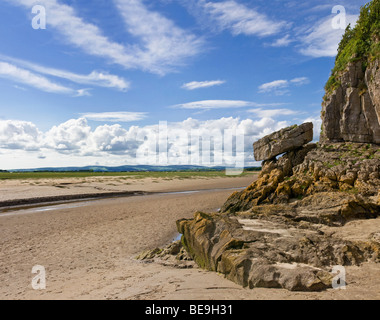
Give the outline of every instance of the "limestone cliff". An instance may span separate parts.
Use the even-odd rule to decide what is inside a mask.
[[[366,63],[362,61],[349,63],[346,69],[342,72],[338,78],[339,86],[330,93],[327,93],[322,104],[322,117],[323,123],[322,127],[321,142],[344,142],[373,143],[380,144],[380,96],[379,92],[380,78],[379,62],[377,59],[366,68],[362,66]]]
[[[339,47],[334,68],[325,88],[326,92],[322,106],[322,127],[321,142],[351,142],[380,144],[380,95],[379,91],[380,85],[380,0],[374,0],[361,8],[361,13],[356,26],[352,29],[348,26]]]

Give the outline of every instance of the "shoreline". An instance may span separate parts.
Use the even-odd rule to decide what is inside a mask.
[[[55,196],[43,197],[31,198],[17,199],[5,201],[0,201],[0,214],[2,210],[12,210],[19,207],[23,206],[36,205],[54,205],[68,202],[78,200],[89,201],[87,200],[109,199],[114,198],[136,196],[142,196],[151,194],[155,194],[155,192],[133,191],[126,192],[113,192],[85,194],[72,194]]]
[[[232,191],[225,189],[212,192],[187,192],[196,189],[247,187],[257,176],[253,175],[249,177],[213,179],[180,180],[145,184],[145,192],[152,192],[160,189],[165,192],[170,188],[173,193],[156,193],[143,196],[119,197],[90,202],[84,206],[68,206],[64,208],[54,208],[54,214],[38,211],[28,214],[4,215],[0,221],[0,247],[2,252],[0,260],[0,299],[5,300],[109,300],[204,300],[215,299],[219,300],[330,299],[380,299],[380,294],[378,290],[380,278],[378,266],[368,262],[360,267],[347,267],[347,290],[330,290],[318,293],[291,292],[281,289],[266,289],[262,288],[251,290],[238,285],[216,273],[203,270],[197,267],[189,269],[180,269],[155,263],[146,263],[133,259],[143,251],[162,247],[171,242],[178,233],[176,225],[176,220],[193,218],[196,211],[213,212],[222,206]],[[36,264],[46,267],[47,290],[32,290],[31,281],[34,276],[31,271]],[[364,228],[376,228],[372,221],[355,222],[347,224],[346,228],[339,232],[346,232],[347,236]],[[129,188],[138,188],[135,184]],[[40,189],[36,188],[34,194]]]
[[[229,188],[245,186],[249,185],[258,175],[253,173],[239,177],[231,177],[227,176],[219,177],[168,178],[162,177],[130,178],[126,178],[122,176],[102,177],[72,178],[26,179],[28,180],[4,180],[0,181],[0,203],[3,206],[14,203],[27,203],[30,199],[39,198],[39,200],[30,200],[34,202],[45,202],[51,200],[69,200],[78,197],[78,199],[96,197],[111,196],[127,196],[136,192],[141,193],[173,192],[180,191],[189,191],[207,189]]]
[[[92,205],[94,201],[108,200],[132,197],[141,197],[153,195],[167,195],[186,194],[229,191],[236,191],[244,189],[244,187],[235,188],[222,188],[204,189],[184,191],[154,192],[135,191],[115,193],[101,193],[93,194],[73,195],[46,197],[13,200],[0,202],[0,218],[6,215],[9,215],[14,212],[25,211],[44,208],[57,207],[56,210],[63,209],[65,205],[69,205],[74,203]]]
[[[242,188],[248,186],[256,176],[251,177],[216,179],[200,179],[184,181],[180,180],[165,182],[161,184],[147,184],[145,190],[160,189],[161,193],[155,192],[145,196],[109,198],[98,201],[90,201],[87,205],[78,207],[54,208],[54,214],[48,214],[44,211],[36,211],[31,214],[3,215],[0,225],[0,246],[2,250],[0,261],[0,299],[30,299],[34,300],[57,299],[126,299],[130,300],[147,298],[160,299],[167,293],[179,290],[173,281],[189,286],[197,282],[197,286],[224,287],[235,286],[228,281],[215,274],[195,268],[191,270],[181,270],[154,264],[145,264],[132,259],[144,250],[165,245],[177,236],[176,220],[186,217],[191,218],[196,210],[210,211],[217,210],[232,192],[231,188]],[[31,288],[32,268],[35,264],[46,267],[47,277],[47,290],[36,291]],[[197,289],[186,290],[190,299]],[[229,290],[221,289],[222,295]],[[171,189],[172,193],[166,193],[167,189]],[[210,186],[215,191],[209,192]],[[241,290],[237,285],[234,290]]]

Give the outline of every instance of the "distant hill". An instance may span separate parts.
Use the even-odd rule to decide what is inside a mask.
[[[188,165],[161,166],[137,165],[136,166],[130,165],[125,165],[123,166],[114,167],[102,166],[95,166],[73,167],[52,167],[29,169],[22,169],[8,170],[11,172],[81,172],[128,172],[164,172],[169,171],[173,172],[178,171],[219,171],[227,169],[221,166],[213,167],[196,166]],[[251,171],[256,168],[250,168]]]

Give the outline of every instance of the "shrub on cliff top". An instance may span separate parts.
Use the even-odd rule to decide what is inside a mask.
[[[340,73],[346,68],[349,62],[362,61],[363,63],[363,70],[366,70],[368,61],[375,59],[380,57],[380,0],[373,0],[362,7],[358,21],[355,27],[351,29],[351,25],[348,25],[340,43],[338,49],[338,53],[336,57],[335,66],[329,79],[325,86],[326,94],[330,93],[340,85],[339,80]]]

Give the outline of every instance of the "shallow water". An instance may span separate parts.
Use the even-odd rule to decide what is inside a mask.
[[[91,205],[95,202],[113,199],[114,198],[120,199],[122,197],[109,197],[100,198],[68,200],[64,201],[53,202],[37,204],[17,206],[13,207],[7,207],[0,209],[0,218],[10,216],[25,214],[37,213],[50,212],[58,210],[75,208],[87,206]],[[184,191],[166,192],[159,193],[153,194],[156,196],[165,196],[179,194],[191,194],[203,192],[231,191],[241,190],[245,189],[245,186],[240,188],[219,188],[199,190]],[[139,195],[127,196],[130,197],[141,197],[152,196],[152,194],[147,194],[145,195]]]

